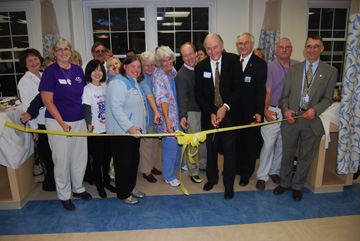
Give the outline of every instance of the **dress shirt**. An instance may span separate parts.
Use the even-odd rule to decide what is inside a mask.
[[[304,87],[304,85],[306,81],[306,73],[310,66],[310,61],[309,63],[307,59],[306,62],[303,76],[302,80],[302,84],[301,95],[300,102],[299,106],[302,107],[302,103],[301,105],[303,93]],[[312,64],[313,75],[312,82],[313,84],[316,74],[320,59],[319,59],[313,63]]]
[[[243,73],[245,69],[250,58],[252,54],[252,51],[249,55],[244,58],[241,56],[240,58],[240,62],[242,58],[244,60],[242,64],[242,67]]]

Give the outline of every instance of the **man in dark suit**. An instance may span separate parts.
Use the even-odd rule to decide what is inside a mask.
[[[308,37],[304,49],[306,56],[306,60],[290,67],[279,103],[282,110],[283,115],[288,121],[282,123],[283,150],[282,157],[280,174],[281,180],[280,185],[274,189],[274,194],[279,195],[291,188],[293,192],[292,198],[297,201],[302,200],[302,194],[301,190],[305,183],[311,163],[318,151],[321,138],[324,133],[323,126],[319,116],[325,109],[331,105],[338,74],[337,69],[321,61],[320,56],[324,49],[322,37],[318,35],[313,35]],[[292,177],[293,162],[298,144],[299,142],[299,156],[295,175]],[[301,115],[303,118],[293,119],[293,115]]]
[[[241,101],[241,125],[248,125],[252,123],[260,123],[263,118],[265,103],[266,90],[265,86],[267,78],[267,63],[252,52],[254,45],[254,38],[252,34],[248,33],[242,33],[237,38],[236,46],[240,55],[240,60],[244,74],[244,78],[242,81],[242,85],[243,95]],[[255,168],[256,160],[260,152],[262,138],[260,131],[260,127],[252,127],[250,128],[240,130],[237,145],[237,164],[236,171],[240,176],[240,186],[248,186],[249,180],[253,173]]]
[[[224,44],[220,35],[211,33],[205,38],[204,45],[209,57],[197,64],[195,68],[195,97],[201,111],[201,125],[203,130],[236,126],[240,124],[240,114],[239,110],[241,93],[241,81],[243,77],[239,60],[237,55],[223,52]],[[204,186],[204,191],[210,191],[217,183],[219,178],[217,161],[218,156],[219,142],[221,140],[224,156],[223,181],[225,188],[224,199],[231,199],[234,195],[233,187],[235,176],[236,145],[237,131],[227,131],[214,134],[209,134],[206,141],[207,149],[207,162],[206,173],[208,181]]]

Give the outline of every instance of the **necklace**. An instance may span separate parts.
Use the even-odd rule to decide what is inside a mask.
[[[65,72],[64,69],[59,65],[61,71],[65,77],[68,84],[71,85],[71,81],[70,77],[71,75],[71,64],[69,69],[65,69]]]

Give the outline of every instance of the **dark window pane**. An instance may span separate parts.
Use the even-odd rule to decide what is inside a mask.
[[[174,47],[174,34],[172,33],[165,33],[159,32],[158,35],[158,46],[164,45],[165,46],[169,46],[173,51]]]
[[[135,32],[133,33],[129,33],[129,43],[130,49],[134,49],[136,51],[136,55],[137,54],[141,53],[145,51],[145,32]]]
[[[175,22],[174,22],[176,31],[177,30],[191,30],[191,8],[177,8],[176,7],[175,12],[180,14],[184,14],[183,16],[175,17]],[[186,18],[185,16],[188,14],[188,15]]]
[[[111,9],[110,10],[110,15],[111,27],[111,31],[127,31],[127,27],[126,12],[126,8],[113,8]]]
[[[324,51],[331,51],[332,49],[332,41],[324,41],[323,43],[324,47]]]
[[[3,74],[10,73],[14,73],[14,67],[12,62],[4,62],[0,63],[0,73]]]
[[[308,36],[315,34],[319,34],[319,31],[308,31]]]
[[[187,42],[191,42],[191,32],[177,32],[176,35],[176,53],[180,53],[180,47],[183,43]]]
[[[16,80],[14,75],[4,75],[6,76],[0,75],[0,95],[3,97],[13,96],[17,96],[18,95],[17,92]]]
[[[11,42],[11,38],[9,37],[0,37],[0,49],[5,48],[12,48]]]
[[[208,30],[209,28],[209,17],[208,8],[193,8],[193,30]]]
[[[174,8],[158,8],[157,10],[157,14],[158,22],[157,20],[158,30],[174,30],[174,27],[175,26],[171,25],[174,21],[174,17],[165,17],[166,12],[173,12],[174,10]]]
[[[332,8],[323,8],[322,10],[321,25],[321,29],[332,29],[333,25],[333,19],[334,9]]]
[[[141,21],[140,18],[144,18],[144,8],[129,8],[128,11],[128,20],[129,30],[145,30],[145,26],[144,21]]]
[[[335,41],[334,44],[334,49],[332,50],[337,51],[342,51],[342,53],[345,49],[345,41]]]
[[[321,60],[324,61],[331,61],[331,55],[328,55],[322,54],[320,57]]]
[[[343,55],[342,54],[340,55],[333,55],[333,59],[331,60],[336,61],[343,61]]]
[[[310,8],[309,11],[309,18],[308,29],[319,29],[320,17],[320,9],[318,8]]]
[[[332,36],[332,31],[321,31],[320,34],[323,38],[331,38]]]
[[[128,50],[127,38],[127,34],[125,33],[113,33],[112,36],[111,40],[112,44],[112,50],[115,56],[116,55],[125,55],[127,50]]]
[[[15,64],[15,68],[14,72],[15,70],[17,74],[20,74],[20,78],[25,74],[26,70],[22,67],[18,61],[16,61]]]
[[[23,36],[21,37],[13,37],[13,47],[22,48],[27,48],[29,47],[28,36]]]
[[[0,59],[2,60],[6,60],[13,59],[12,54],[12,52],[8,51],[4,52],[0,52]]]
[[[9,28],[10,24],[8,14],[7,12],[0,12],[0,36],[9,35],[10,35],[10,26]]]
[[[196,48],[197,49],[204,48],[203,43],[205,38],[208,33],[209,32],[194,32],[193,35],[193,43]]]
[[[108,31],[109,29],[109,21],[108,10],[107,8],[99,9],[94,9],[96,8],[92,9],[93,28],[93,32],[97,32]]]
[[[27,28],[27,24],[25,12],[10,12],[9,15],[11,19],[11,30],[13,35],[27,35],[28,33]]]
[[[347,19],[347,9],[335,9],[335,16],[334,25],[334,29],[344,29],[345,31]]]
[[[105,48],[110,48],[110,39],[109,34],[105,33],[94,33],[94,43],[97,42],[102,42],[100,43],[104,44]]]
[[[343,67],[343,63],[333,63],[332,66],[338,69],[338,80],[336,81],[340,81],[342,74]]]
[[[333,33],[333,37],[336,38],[345,38],[345,31],[334,31]]]

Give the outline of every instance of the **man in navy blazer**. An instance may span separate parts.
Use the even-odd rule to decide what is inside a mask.
[[[281,180],[280,185],[274,189],[274,194],[279,195],[291,188],[293,193],[292,198],[297,201],[302,200],[302,194],[301,190],[305,183],[309,170],[311,164],[319,148],[321,138],[324,133],[323,125],[319,117],[332,103],[332,99],[338,75],[338,70],[320,60],[320,56],[324,49],[322,37],[318,35],[310,35],[307,39],[304,49],[306,56],[306,60],[290,67],[279,102],[284,118],[289,120],[282,122],[282,127],[283,149],[280,174]],[[292,170],[295,153],[299,143],[299,156],[296,171],[294,175]],[[302,116],[302,118],[292,119],[296,115]]]
[[[247,33],[242,33],[237,38],[236,45],[240,55],[240,60],[244,74],[244,78],[242,81],[242,85],[243,95],[241,101],[241,125],[248,125],[252,123],[258,123],[262,122],[264,113],[266,90],[265,86],[267,78],[267,65],[265,61],[254,54],[253,55],[254,39],[253,34]],[[248,186],[249,180],[253,173],[255,168],[256,160],[258,158],[261,148],[262,139],[260,131],[260,127],[250,127],[252,128],[241,129],[239,132],[237,151],[237,164],[236,171],[240,176],[239,186]]]
[[[211,33],[205,38],[204,45],[209,57],[197,64],[195,68],[195,97],[201,111],[201,122],[202,130],[208,130],[216,128],[232,127],[240,124],[240,115],[241,81],[243,77],[239,60],[237,55],[223,52],[224,44],[220,35]],[[206,174],[208,181],[204,186],[205,191],[211,190],[218,182],[219,177],[217,159],[218,156],[219,142],[221,140],[224,156],[223,181],[225,188],[224,199],[230,199],[234,196],[233,187],[235,176],[236,147],[237,131],[227,131],[208,135],[206,140],[207,148],[207,163]],[[215,96],[216,68],[217,64],[219,71],[219,90],[222,101],[220,105],[215,103]]]

